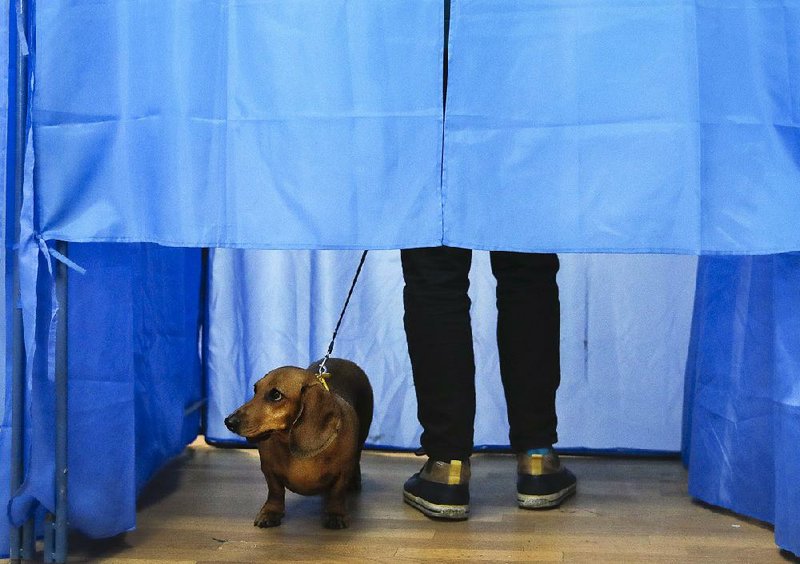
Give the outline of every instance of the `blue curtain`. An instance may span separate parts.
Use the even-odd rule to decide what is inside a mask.
[[[444,162],[444,243],[459,246],[526,250],[770,253],[800,249],[800,166],[800,81],[800,3],[796,0],[622,0],[561,2],[556,0],[453,0]]]
[[[196,437],[200,423],[200,410],[186,411],[202,398],[204,391],[198,351],[200,304],[200,251],[196,249],[170,249],[149,245],[70,245],[70,257],[87,269],[86,275],[73,274],[68,296],[69,422],[69,505],[70,525],[93,537],[107,537],[135,527],[136,496],[151,476]],[[53,473],[54,417],[52,382],[43,358],[37,358],[30,384],[31,433],[30,462],[22,489],[15,496],[9,508],[9,518],[18,524],[41,504],[51,510],[54,505]],[[50,304],[43,298],[40,303],[39,331],[49,332]],[[48,280],[43,281],[41,296],[47,296]],[[0,549],[7,547],[8,535],[1,539]],[[7,533],[5,513],[0,521]],[[7,471],[7,457],[2,466]]]
[[[323,248],[396,248],[398,244],[431,245],[440,240],[440,182],[442,111],[441,65],[443,17],[441,0],[281,0],[268,2],[139,0],[134,2],[49,0],[37,5],[37,75],[34,117],[39,166],[40,229],[45,238],[78,241],[143,241],[194,247]]]
[[[772,253],[800,249],[800,169],[797,165],[800,52],[800,2],[796,0],[616,0],[564,2],[549,0],[453,0],[446,119],[442,126],[442,1],[282,0],[267,2],[164,2],[157,0],[81,2],[50,0],[37,7],[37,77],[33,111],[38,165],[39,231],[45,238],[78,241],[150,241],[169,245],[253,248],[392,248],[439,244],[524,250],[696,253]]]
[[[765,257],[704,257],[700,259],[691,349],[687,370],[687,458],[689,470],[689,490],[692,497],[774,524],[777,545],[800,555],[800,489],[796,486],[800,480],[800,377],[800,301],[797,296],[800,285],[800,254],[785,254]]]
[[[562,383],[558,399],[560,448],[569,450],[675,452],[680,450],[682,389],[693,302],[696,258],[687,256],[563,255],[559,281],[562,310]],[[215,250],[211,256],[207,363],[209,400],[206,438],[219,442],[243,442],[224,427],[223,418],[251,396],[253,383],[270,369],[287,364],[305,366],[325,353],[359,259],[359,252]],[[376,397],[375,415],[368,440],[372,446],[417,449],[420,430],[416,416],[416,403],[402,320],[402,277],[398,251],[378,251],[369,254],[335,344],[334,354],[357,361],[369,375]],[[474,442],[480,447],[508,447],[508,428],[496,349],[495,285],[487,253],[475,252],[470,276],[478,406]]]
[[[2,240],[0,247],[0,271],[3,275],[3,284],[0,302],[0,318],[2,322],[0,329],[0,367],[4,371],[0,375],[0,462],[0,521],[0,558],[7,553],[9,535],[8,522],[1,509],[7,506],[9,495],[9,488],[1,485],[10,483],[9,462],[11,458],[11,366],[12,358],[10,353],[11,319],[12,309],[14,305],[11,299],[12,277],[11,263],[13,259],[12,243],[13,239],[13,227],[8,210],[13,208],[13,190],[8,189],[8,172],[14,168],[9,161],[9,148],[14,146],[6,142],[0,142],[0,171],[4,172],[0,178],[3,193],[0,197],[0,236]],[[0,17],[0,139],[7,141],[9,117],[9,51],[7,47],[10,43],[9,30],[9,17]],[[0,5],[0,14],[10,15],[8,0],[1,0]]]

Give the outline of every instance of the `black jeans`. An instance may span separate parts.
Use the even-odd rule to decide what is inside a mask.
[[[472,453],[475,412],[475,370],[471,324],[468,274],[472,255],[470,250],[450,247],[433,247],[401,251],[404,280],[404,322],[418,404],[418,417],[423,429],[421,444],[429,457],[440,460],[465,459]],[[560,381],[560,305],[556,279],[559,263],[557,255],[493,251],[490,256],[493,273],[497,281],[498,330],[497,337],[501,376],[507,405],[510,447],[516,452],[549,446],[557,442],[555,398]]]

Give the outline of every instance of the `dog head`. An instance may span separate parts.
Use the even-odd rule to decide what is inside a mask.
[[[254,397],[237,409],[224,420],[229,430],[253,442],[266,440],[275,432],[287,432],[291,451],[298,455],[312,453],[322,448],[332,440],[340,425],[336,404],[328,390],[322,386],[315,373],[310,370],[294,367],[282,367],[269,372],[254,385]]]

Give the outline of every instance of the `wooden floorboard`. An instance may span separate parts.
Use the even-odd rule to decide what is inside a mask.
[[[466,522],[436,522],[426,518],[400,501],[402,482],[420,467],[423,460],[412,455],[366,452],[363,458],[364,490],[350,500],[351,526],[345,531],[328,531],[320,525],[320,498],[287,495],[287,514],[280,528],[257,529],[251,524],[265,498],[266,490],[255,450],[217,449],[197,442],[156,477],[142,498],[136,530],[107,541],[91,541],[72,535],[70,562],[138,564],[154,563],[269,562],[492,562],[743,562],[764,564],[790,561],[775,547],[771,527],[693,502],[686,493],[686,474],[678,460],[569,457],[564,460],[579,478],[578,494],[555,511],[525,511],[515,506],[515,462],[512,456],[493,454],[475,455],[472,465],[472,517]]]

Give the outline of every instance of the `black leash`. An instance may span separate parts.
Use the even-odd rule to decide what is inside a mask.
[[[324,379],[327,374],[326,367],[326,363],[330,356],[333,350],[335,341],[346,310],[365,261],[368,251],[366,250],[363,252],[348,294],[342,309],[326,354],[325,355],[319,365],[318,373],[317,377],[326,389],[328,388],[327,383]]]

